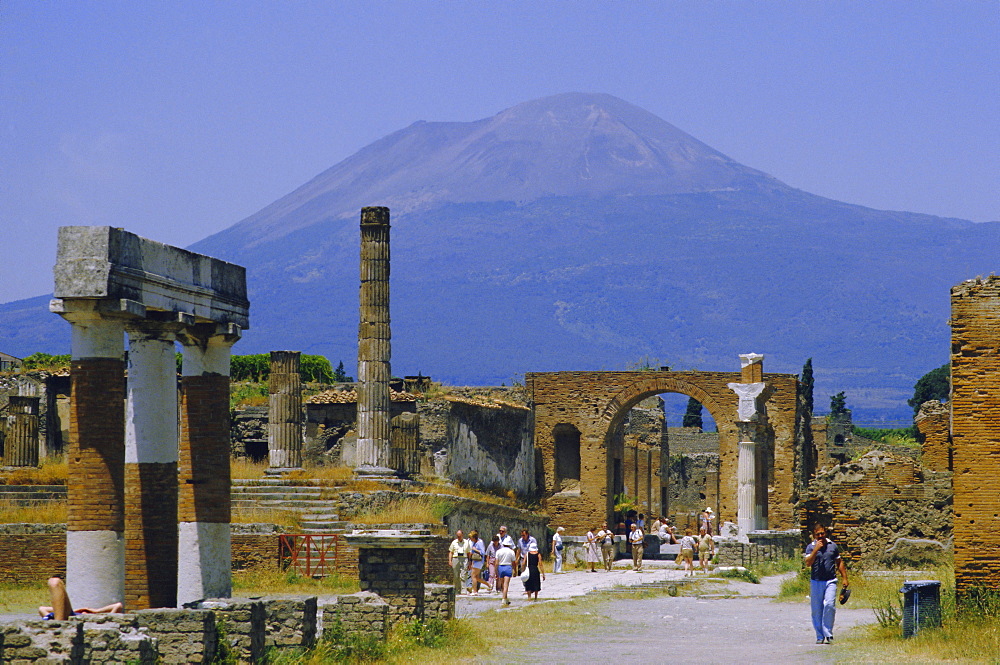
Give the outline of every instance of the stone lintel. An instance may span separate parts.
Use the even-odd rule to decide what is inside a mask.
[[[54,293],[56,300],[83,299],[104,301],[100,306],[109,311],[125,309],[124,314],[146,319],[149,311],[140,313],[140,309],[185,315],[178,322],[189,324],[197,322],[233,323],[244,329],[248,327],[249,303],[247,299],[245,269],[240,266],[137,236],[120,228],[110,227],[66,226],[59,231]],[[54,300],[51,310],[62,314]]]

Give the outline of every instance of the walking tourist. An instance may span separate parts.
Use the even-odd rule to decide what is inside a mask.
[[[615,555],[615,545],[614,534],[608,526],[607,522],[604,522],[603,527],[597,534],[597,538],[603,562],[606,572],[611,572],[614,563]]]
[[[589,572],[596,572],[596,566],[599,561],[598,547],[597,538],[594,532],[594,528],[590,528],[586,534],[585,553],[585,560],[589,567]]]
[[[469,541],[464,538],[463,530],[457,530],[455,539],[451,542],[448,552],[449,557],[448,561],[453,571],[453,581],[456,596],[461,595],[463,587],[463,576],[466,568],[468,555],[470,550],[469,545]]]
[[[497,583],[502,594],[502,605],[507,606],[511,604],[508,598],[508,593],[510,581],[513,574],[513,566],[515,561],[516,555],[513,549],[509,547],[501,540],[500,547],[496,552],[497,572]]]
[[[552,550],[554,559],[553,574],[562,573],[563,553],[564,547],[561,534],[566,530],[561,526],[557,528],[552,540]]]
[[[698,545],[699,559],[701,570],[707,574],[708,570],[708,565],[715,553],[715,547],[714,540],[704,526],[700,530],[700,535]]]
[[[642,572],[642,561],[644,550],[644,534],[638,523],[633,523],[631,527],[632,530],[630,534],[629,539],[631,545],[633,562],[633,570],[636,572]]]
[[[498,537],[501,543],[511,549],[515,549],[515,545],[513,537],[508,534],[507,526],[500,526],[499,529]]]
[[[542,560],[536,543],[529,546],[527,554],[527,569],[529,573],[528,580],[523,584],[530,600],[537,600],[541,587],[541,580],[545,578],[545,573]]]
[[[517,542],[519,553],[519,557],[517,573],[519,574],[524,571],[527,564],[527,558],[528,550],[533,543],[537,548],[537,540],[529,533],[528,529],[521,529],[521,535]]]
[[[692,529],[689,527],[685,529],[685,535],[680,539],[681,552],[680,557],[682,561],[684,571],[689,575],[694,575],[693,562],[693,555],[696,544],[695,539],[692,535]]]
[[[816,524],[813,531],[814,539],[805,549],[805,565],[810,567],[811,573],[810,594],[812,622],[815,631],[817,644],[832,644],[837,592],[837,573],[841,575],[844,589],[848,588],[849,584],[846,567],[840,553],[840,548],[833,541],[828,539],[825,527],[821,524]]]
[[[487,564],[486,568],[488,576],[487,583],[488,590],[492,593],[499,590],[497,586],[497,574],[496,553],[500,546],[499,536],[494,535],[491,543],[487,546],[486,553]]]
[[[700,516],[700,527],[705,529],[708,534],[713,534],[713,525],[714,515],[711,507],[706,507]]]
[[[481,583],[481,573],[486,556],[485,546],[483,542],[479,537],[477,529],[470,532],[469,541],[468,569],[471,574],[471,595],[478,596]]]

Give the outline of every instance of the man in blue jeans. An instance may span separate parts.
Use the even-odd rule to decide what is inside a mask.
[[[805,552],[805,564],[811,568],[811,578],[810,595],[813,626],[815,630],[818,644],[828,644],[832,642],[837,592],[837,573],[841,575],[845,590],[849,585],[846,568],[840,553],[840,548],[833,542],[827,538],[826,529],[821,523],[814,526],[814,541],[807,546]]]

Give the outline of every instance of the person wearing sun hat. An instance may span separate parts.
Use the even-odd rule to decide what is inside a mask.
[[[714,516],[712,508],[709,506],[701,513],[700,520],[700,528],[704,528],[709,535],[713,535],[713,524]]]
[[[529,574],[528,579],[524,584],[524,588],[528,596],[529,600],[537,600],[541,587],[541,580],[545,578],[545,573],[542,560],[537,543],[533,543],[528,546],[526,559],[527,563],[527,569]]]

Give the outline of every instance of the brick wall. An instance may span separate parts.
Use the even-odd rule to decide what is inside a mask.
[[[931,400],[922,404],[915,420],[917,436],[922,448],[921,461],[924,467],[936,471],[952,471],[952,446],[950,430],[950,409],[937,400]]]
[[[128,509],[125,522],[125,606],[131,608],[172,607],[176,605],[178,549],[177,505],[177,463],[128,463],[125,468]]]
[[[743,382],[741,373],[707,372],[553,372],[526,374],[526,384],[534,404],[535,426],[535,445],[542,451],[546,496],[544,506],[554,522],[577,531],[603,522],[611,511],[614,459],[619,459],[624,473],[625,467],[621,445],[614,440],[629,410],[646,397],[665,392],[676,392],[696,398],[712,415],[718,426],[720,462],[720,521],[736,521],[736,484],[738,457],[737,396],[726,384]],[[767,374],[763,377],[769,388],[766,404],[768,419],[761,443],[767,455],[769,525],[774,528],[795,526],[794,506],[796,461],[800,454],[796,447],[797,418],[797,379],[794,375]],[[554,428],[560,424],[569,424],[580,430],[581,474],[579,491],[557,493],[554,459]]]
[[[1000,277],[991,276],[984,279],[971,280],[954,287],[951,292],[952,313],[951,317],[952,337],[951,366],[952,394],[951,398],[954,480],[954,525],[956,591],[961,595],[973,594],[979,588],[1000,588],[1000,443]]]
[[[64,532],[57,534],[5,534],[0,537],[0,583],[23,583],[30,580],[42,581],[55,574],[66,576],[66,536]]]

